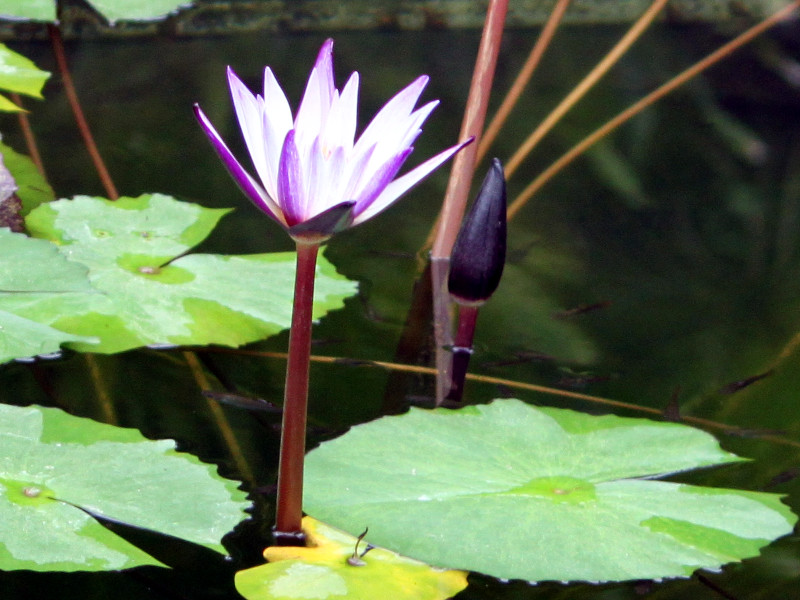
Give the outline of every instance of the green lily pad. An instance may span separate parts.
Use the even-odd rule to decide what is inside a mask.
[[[92,5],[112,23],[119,20],[152,20],[162,18],[176,11],[180,8],[190,6],[192,0],[126,0],[122,3],[118,0],[88,0]]]
[[[7,18],[54,22],[57,18],[56,9],[56,2],[53,0],[0,0],[0,18]]]
[[[41,571],[111,570],[160,563],[105,528],[78,507],[111,519],[185,539],[217,551],[224,551],[219,539],[243,518],[243,511],[249,504],[235,482],[218,477],[214,466],[202,463],[193,456],[177,452],[172,440],[149,441],[136,430],[115,427],[68,415],[59,409],[0,405],[0,570],[25,569]]]
[[[381,548],[372,548],[359,559],[366,547],[366,542],[361,542],[357,555],[353,558],[358,539],[309,517],[304,517],[303,528],[309,544],[305,547],[269,547],[263,554],[270,563],[238,572],[235,579],[236,591],[249,600],[374,600],[378,598],[390,598],[394,600],[446,600],[467,587],[466,572],[437,569],[420,562],[403,557]],[[356,560],[357,564],[350,564],[347,559]]]
[[[91,344],[96,338],[71,334],[3,310],[5,300],[18,297],[47,299],[94,293],[87,277],[88,271],[83,265],[70,262],[60,254],[56,246],[43,240],[37,240],[0,227],[0,328],[0,363],[14,359],[56,352],[64,342],[78,342]]]
[[[34,63],[25,57],[9,49],[4,45],[0,43],[0,89],[18,93],[38,98],[42,98],[41,90],[50,73],[37,68]],[[18,112],[22,109],[5,97],[0,96],[0,111],[13,112]],[[3,9],[0,5],[0,14]]]
[[[122,2],[118,0],[88,0],[92,5],[111,22],[119,20],[150,20],[162,18],[182,7],[191,6],[191,0],[126,0]],[[56,0],[0,0],[0,18],[9,18],[53,22],[57,19],[56,8]]]
[[[185,253],[205,238],[227,210],[210,209],[155,194],[112,201],[87,197],[55,201],[37,207],[28,216],[25,223],[33,235],[54,242],[65,259],[88,270],[90,283],[97,293],[61,295],[11,294],[0,297],[0,309],[74,335],[100,338],[97,344],[74,342],[69,347],[83,351],[112,353],[151,344],[221,344],[237,346],[269,337],[290,325],[295,265],[295,253],[282,253],[236,256]],[[342,305],[343,299],[356,291],[356,284],[338,275],[329,263],[319,259],[315,292],[314,318]]]
[[[60,350],[61,344],[68,342],[78,342],[90,344],[95,338],[72,335],[48,326],[0,310],[0,364],[13,360],[55,353]]]
[[[454,410],[412,410],[404,415],[383,418],[354,428],[340,438],[322,444],[307,456],[304,507],[307,513],[352,533],[369,526],[369,541],[434,565],[476,571],[508,579],[603,581],[687,576],[698,568],[713,568],[754,555],[773,539],[790,533],[796,518],[774,494],[698,487],[643,478],[743,460],[720,449],[712,435],[682,425],[611,416],[598,417],[561,409],[535,408],[516,400],[496,400],[489,404]]]

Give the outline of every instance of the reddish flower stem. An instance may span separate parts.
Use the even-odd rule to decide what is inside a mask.
[[[311,339],[312,312],[316,262],[319,245],[298,243],[293,313],[290,335],[283,414],[277,498],[277,510],[275,530],[275,540],[277,544],[297,545],[303,539],[301,526],[302,514],[303,479]]]
[[[473,341],[479,310],[479,305],[459,305],[458,327],[452,349],[453,356],[451,388],[447,396],[447,400],[462,401],[464,385],[473,348]]]

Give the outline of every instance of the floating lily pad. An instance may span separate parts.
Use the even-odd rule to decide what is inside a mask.
[[[182,7],[191,6],[191,0],[126,0],[122,3],[118,0],[88,0],[92,5],[112,23],[119,20],[152,20],[162,18]]]
[[[517,400],[496,400],[490,404],[454,410],[412,411],[358,426],[340,438],[324,443],[307,456],[304,507],[307,513],[352,533],[369,526],[369,541],[434,565],[476,571],[499,577],[529,580],[600,581],[687,576],[699,568],[713,568],[754,555],[773,539],[790,533],[796,518],[774,494],[707,488],[646,479],[669,473],[743,460],[722,450],[712,435],[682,425],[611,416],[598,417],[567,410],[531,407]]]
[[[89,0],[89,4],[93,6],[111,22],[119,20],[150,20],[162,18],[182,7],[191,5],[191,0]],[[0,0],[0,17],[29,20],[54,22],[57,18],[56,9],[56,0]]]
[[[172,440],[147,441],[137,430],[119,428],[71,416],[58,409],[0,405],[0,569],[60,570],[64,571],[121,569],[159,562],[102,526],[79,507],[108,518],[185,539],[217,551],[225,551],[219,540],[241,520],[248,503],[235,482],[218,477],[214,466],[202,463],[191,455],[176,452]]]
[[[80,342],[90,344],[94,338],[72,335],[48,326],[0,310],[0,364],[16,359],[52,354],[59,351],[62,343],[71,342]]]
[[[357,541],[355,537],[326,525],[310,517],[304,517],[303,528],[308,540],[308,547],[269,547],[263,554],[270,563],[238,572],[235,579],[237,591],[248,600],[374,600],[380,598],[396,600],[446,600],[467,587],[466,572],[437,569],[420,562],[403,557],[381,548],[372,548],[359,559],[362,564],[354,565],[347,562],[353,556]],[[360,542],[358,556],[366,549],[366,542]]]
[[[72,348],[84,351],[111,353],[151,344],[222,344],[235,346],[269,337],[290,325],[295,267],[295,253],[279,253],[239,256],[185,254],[206,237],[227,210],[205,208],[157,194],[111,201],[98,198],[78,197],[73,200],[60,200],[39,206],[29,214],[25,224],[34,236],[51,240],[70,263],[88,270],[91,287],[98,293],[62,295],[10,294],[0,298],[0,309],[77,336],[99,337],[99,344],[71,343]],[[354,293],[357,285],[339,276],[330,264],[320,258],[315,289],[314,318],[318,318],[329,310],[340,307],[344,298]],[[4,250],[4,261],[17,260]]]
[[[56,2],[53,0],[0,0],[0,18],[8,18],[41,21],[55,21],[57,17],[56,10]]]
[[[87,277],[88,271],[83,265],[70,262],[60,254],[57,247],[47,241],[34,239],[0,228],[0,307],[0,363],[15,359],[58,351],[62,343],[71,341],[91,344],[95,338],[70,334],[4,310],[5,300],[18,297],[48,299],[94,292]]]
[[[42,98],[41,90],[50,73],[37,68],[34,63],[25,57],[8,49],[5,45],[0,44],[0,89],[18,93],[38,98]],[[5,97],[0,96],[0,111],[13,112],[18,112],[22,109]],[[0,13],[2,13],[2,6],[0,6]]]

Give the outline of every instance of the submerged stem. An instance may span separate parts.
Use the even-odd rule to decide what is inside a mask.
[[[302,539],[301,521],[302,517],[303,473],[305,446],[313,298],[316,262],[319,245],[297,242],[297,261],[292,322],[290,334],[282,425],[275,534],[276,544],[286,543],[296,546]]]

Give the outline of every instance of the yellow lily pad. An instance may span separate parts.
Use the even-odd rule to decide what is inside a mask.
[[[362,540],[355,556],[357,538],[308,516],[303,519],[303,528],[309,544],[303,547],[269,547],[263,552],[268,564],[241,571],[236,574],[235,583],[237,591],[248,600],[338,600],[372,600],[379,598],[426,600],[446,600],[467,587],[467,573],[463,571],[439,569],[381,548],[372,548],[364,554],[367,544]]]

